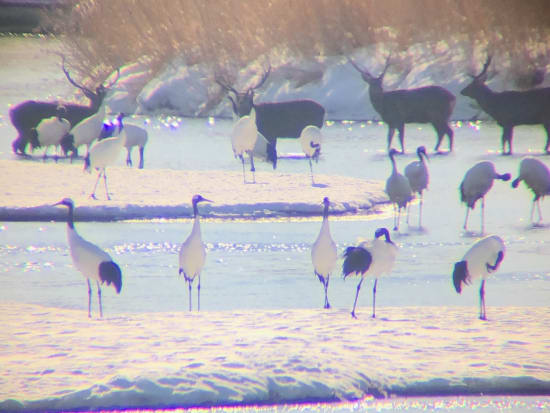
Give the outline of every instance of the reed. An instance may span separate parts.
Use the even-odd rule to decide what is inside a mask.
[[[288,53],[298,56],[313,56],[349,53],[353,49],[381,41],[393,43],[396,53],[417,42],[454,41],[458,38],[471,48],[486,47],[492,52],[506,55],[513,61],[521,62],[517,69],[522,73],[548,63],[550,54],[550,8],[545,0],[413,0],[154,0],[67,0],[67,8],[50,16],[56,35],[63,39],[72,67],[82,75],[98,79],[114,68],[132,62],[141,61],[149,63],[153,73],[177,56],[189,64],[203,62],[212,65],[213,69],[233,72],[261,56],[268,56],[272,53]]]

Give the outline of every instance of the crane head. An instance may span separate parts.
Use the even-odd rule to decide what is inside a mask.
[[[462,288],[462,283],[469,284],[469,274],[467,265],[467,261],[462,261],[456,262],[454,267],[453,276],[453,282],[456,290],[460,295]]]

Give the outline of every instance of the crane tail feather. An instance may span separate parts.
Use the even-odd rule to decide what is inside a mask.
[[[99,264],[99,275],[102,283],[106,282],[108,285],[113,284],[117,292],[120,293],[122,285],[122,274],[119,266],[115,262],[111,261],[105,261]]]
[[[462,283],[468,285],[470,282],[468,270],[466,261],[460,261],[455,264],[453,275],[453,283],[457,293],[461,294],[462,287]]]
[[[363,274],[369,269],[372,262],[372,257],[371,253],[367,250],[361,247],[348,247],[344,253],[343,272],[344,278],[353,273],[358,273]]]

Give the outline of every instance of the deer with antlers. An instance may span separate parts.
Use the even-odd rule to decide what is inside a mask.
[[[449,141],[449,151],[453,151],[453,140],[454,134],[448,123],[456,102],[455,96],[447,90],[439,86],[427,86],[418,88],[388,91],[383,91],[383,80],[390,63],[390,57],[388,57],[382,72],[378,77],[373,76],[369,71],[359,66],[353,60],[348,59],[351,65],[361,74],[362,78],[369,86],[369,97],[374,108],[388,126],[387,147],[390,150],[395,130],[398,130],[401,149],[401,153],[405,153],[404,140],[404,129],[406,123],[431,123],[439,136],[434,150],[438,152],[443,138],[447,134]]]
[[[263,85],[271,72],[271,67],[263,73],[259,82],[244,92],[240,92],[219,78],[215,81],[226,91],[233,93],[234,97],[228,96],[232,104],[233,110],[236,115],[240,117],[250,114],[251,108],[255,108],[257,130],[268,140],[267,151],[267,157],[275,170],[277,163],[277,155],[276,148],[277,138],[299,138],[302,131],[307,125],[313,125],[322,128],[324,120],[325,109],[315,101],[306,99],[280,102],[254,103],[254,91]]]
[[[94,91],[74,81],[70,76],[68,71],[65,66],[65,60],[63,56],[62,65],[62,69],[68,81],[74,86],[82,91],[89,100],[89,105],[82,105],[73,103],[54,101],[49,102],[29,100],[23,102],[10,109],[9,113],[12,124],[18,132],[18,137],[12,142],[12,146],[14,154],[26,155],[26,147],[30,143],[32,149],[40,146],[35,128],[43,119],[56,116],[59,106],[63,106],[66,110],[62,117],[69,121],[72,127],[83,119],[92,115],[99,109],[108,91],[118,80],[120,73],[117,68],[117,74],[115,79],[107,85],[100,84]]]
[[[475,100],[483,110],[493,118],[502,128],[502,134],[501,138],[503,155],[512,155],[512,148],[513,126],[542,124],[546,131],[547,137],[545,149],[546,153],[550,153],[550,88],[541,88],[522,91],[510,91],[496,92],[490,89],[485,83],[487,79],[487,71],[493,56],[488,56],[479,75],[470,75],[473,79],[460,93]]]

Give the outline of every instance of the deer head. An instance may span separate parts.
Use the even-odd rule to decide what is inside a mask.
[[[234,99],[230,96],[228,96],[232,104],[234,113],[240,117],[244,116],[249,114],[251,110],[254,106],[254,90],[260,88],[264,84],[267,79],[269,75],[271,70],[271,66],[264,72],[261,78],[254,86],[250,87],[244,92],[240,92],[235,89],[222,80],[217,77],[216,82],[224,89],[228,92],[232,92],[235,98]]]
[[[66,77],[71,84],[82,91],[86,97],[90,100],[92,107],[97,108],[101,105],[109,89],[118,81],[120,74],[120,69],[118,68],[116,69],[117,74],[114,80],[107,85],[100,84],[94,91],[76,82],[71,78],[69,73],[65,66],[65,58],[62,54],[62,69]]]
[[[389,55],[386,60],[386,62],[381,74],[377,77],[373,76],[367,69],[362,68],[358,65],[350,58],[348,56],[348,60],[353,67],[360,73],[364,81],[368,83],[371,88],[382,91],[383,87],[383,79],[387,70],[390,65],[390,59],[391,55]]]
[[[488,55],[486,61],[484,64],[481,72],[477,75],[470,75],[472,79],[471,83],[464,88],[461,92],[462,95],[474,98],[477,96],[477,92],[484,85],[487,78],[487,70],[492,60],[492,56]]]

